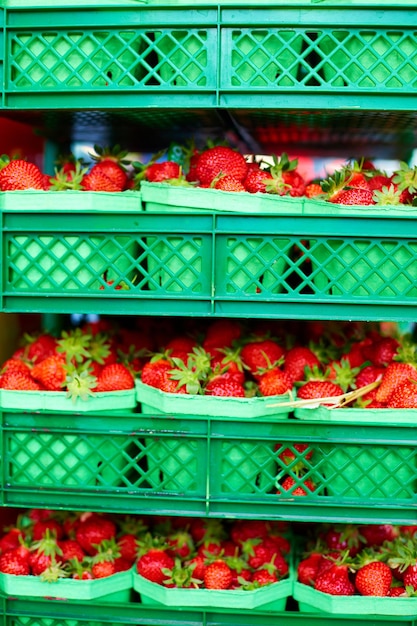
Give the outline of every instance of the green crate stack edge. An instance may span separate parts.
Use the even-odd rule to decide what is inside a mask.
[[[327,56],[329,62],[327,63],[328,67],[323,69],[323,73],[329,77],[325,80],[334,81],[334,85],[338,88],[342,86],[342,82],[346,81],[346,77],[351,81],[355,82],[362,78],[362,73],[358,74],[354,74],[355,69],[351,70],[346,69],[346,73],[345,77],[340,77],[340,69],[341,71],[340,63],[343,63],[343,54],[341,55],[342,61],[337,61],[335,66],[330,60],[332,55],[329,55],[329,48],[326,49],[326,45],[331,45],[331,51],[333,51],[333,48],[341,48],[340,44],[344,42],[336,37],[336,41],[330,36],[330,42],[324,38],[323,44],[323,48]],[[294,37],[290,35],[290,46],[286,45],[285,47],[286,49],[285,66],[290,68],[288,71],[284,72],[283,83],[282,81],[281,86],[286,87],[292,87],[294,84],[294,79],[295,75],[294,68],[294,64],[298,63],[297,56],[301,53],[300,40],[298,34]],[[369,43],[371,56],[376,52],[384,54],[386,53],[386,48],[387,42],[383,40],[381,41],[373,42],[373,43],[366,42],[367,46]],[[165,59],[169,58],[165,53],[164,47],[164,43],[162,41],[161,48],[161,78],[166,70],[168,72],[163,79],[163,81],[171,81],[171,66],[165,70],[164,69]],[[254,71],[253,67],[245,67],[246,64],[244,64],[243,74],[240,70],[237,80],[245,82],[252,80],[252,76],[257,74],[256,69]],[[362,86],[366,89],[368,89],[372,92],[375,87],[375,82],[371,72],[371,79],[368,72],[365,72],[365,76],[364,78],[365,82]],[[115,619],[120,620],[122,615],[125,615],[127,619],[131,620],[133,614],[128,611],[131,611],[130,607],[125,609],[117,609],[117,612],[115,614]],[[384,82],[386,73],[386,67],[383,63],[377,70],[378,74],[376,79],[379,83]],[[260,79],[260,83],[254,82],[255,83],[249,82],[250,88],[254,87],[256,92],[256,88],[260,88],[260,93],[266,87],[268,87],[268,83],[269,82],[265,83],[265,77]],[[404,52],[409,56],[412,57],[414,53],[414,48],[410,48],[410,42],[406,36],[403,42],[405,46]],[[181,80],[186,82],[192,80],[196,80],[191,75],[186,73],[182,70],[178,85],[181,86]],[[252,39],[246,40],[244,36],[242,45],[245,46],[249,45],[249,51],[251,48],[251,46],[257,46],[260,41],[255,41],[255,44]],[[406,76],[404,84],[405,88],[409,88],[411,80],[409,73],[407,77],[407,71],[410,70],[405,67],[406,74],[405,72],[404,76]],[[410,440],[407,433],[407,436],[403,436],[402,443],[405,444],[404,448],[406,456],[409,452],[406,447],[410,442]],[[347,46],[344,48],[344,52],[346,55],[346,50],[351,52],[354,47],[358,45],[358,41],[353,38],[353,42],[351,42],[351,47]],[[47,623],[49,624],[51,620],[49,614],[45,617],[40,616],[39,619],[42,626]],[[19,621],[17,623],[21,623],[34,624],[30,617],[28,618],[18,617]],[[277,73],[277,68],[273,66],[270,70],[272,73],[269,78],[270,81],[275,80]],[[262,618],[258,623],[272,623],[272,618],[262,616]],[[306,507],[302,507],[299,513],[300,519],[305,519],[306,515],[305,511]],[[108,70],[111,74],[111,79],[113,79],[113,75],[116,76],[115,80],[119,80],[119,76],[117,74],[117,70],[115,74],[113,69]],[[98,611],[99,618],[107,619],[107,612],[106,614],[102,611]],[[71,609],[65,609],[65,611],[69,616],[69,620],[71,620],[74,616],[70,613]],[[236,33],[234,43],[240,41],[240,37],[241,33]],[[390,56],[390,52],[388,50],[388,64],[394,61],[392,56]],[[403,497],[407,498],[410,495],[407,493],[400,493],[400,498]],[[382,441],[386,442],[388,436],[386,432],[385,435],[382,435]],[[121,81],[119,84],[125,88],[130,86],[128,83],[124,82],[124,86]],[[394,465],[393,467],[389,461],[390,470],[391,474],[394,472]],[[410,477],[408,476],[403,484],[407,485],[410,481]],[[245,57],[248,53],[247,50],[244,46],[243,50],[243,54]],[[44,76],[38,76],[35,81],[43,80]],[[191,54],[195,56],[195,49],[190,48]],[[37,609],[40,615],[42,614],[42,607]],[[245,619],[242,615],[240,623],[243,624]],[[394,47],[398,47],[398,41],[394,41]],[[120,50],[117,51],[113,50],[113,53],[119,55]],[[197,55],[196,60],[198,64],[202,61],[200,60]],[[105,63],[108,63],[108,58],[105,54]],[[229,103],[233,103],[233,99],[231,95],[230,98]],[[388,88],[393,87],[392,85],[386,84],[385,86]],[[170,615],[170,619],[165,623],[172,623]],[[184,622],[180,622],[185,624],[188,618],[184,618]],[[90,79],[87,74],[86,82],[88,82]],[[94,613],[94,618],[97,618],[97,613]],[[22,616],[25,612],[21,609]],[[234,83],[233,86],[238,86],[238,84]],[[107,477],[106,480],[111,480],[111,478]],[[287,45],[289,40],[285,41],[285,45],[286,43]],[[103,63],[103,60],[100,60],[99,63]],[[86,611],[85,607],[83,607],[83,611]],[[253,623],[253,621],[248,621],[248,623]],[[253,617],[248,619],[251,620],[255,618]],[[127,509],[129,508],[129,504],[127,504]],[[376,48],[372,49],[375,44]],[[258,94],[253,97],[257,98]],[[284,64],[284,60],[280,62]],[[19,615],[19,611],[15,614]],[[68,621],[69,625],[72,621]],[[398,62],[398,58],[395,62],[399,63]],[[120,81],[124,80],[121,77]],[[114,507],[117,508],[117,503]],[[161,104],[163,101],[161,97]],[[114,466],[112,469],[114,473]],[[285,34],[283,39],[285,40]],[[110,79],[110,76],[106,76]],[[80,479],[84,481],[84,478]],[[203,619],[202,615],[200,619]],[[47,83],[45,86],[48,87]],[[229,83],[227,86],[230,87]],[[76,45],[78,46],[78,41]],[[368,82],[366,85],[366,80]],[[229,494],[228,498],[231,496]],[[98,609],[93,609],[96,611]],[[38,51],[35,53],[38,54]],[[287,84],[284,82],[287,81]],[[25,85],[22,87],[25,88]],[[145,613],[142,614],[145,616]],[[407,431],[403,431],[404,433]],[[343,485],[341,488],[343,489]],[[76,623],[78,624],[78,620]],[[412,475],[412,469],[411,472]],[[191,615],[190,618],[191,621]]]

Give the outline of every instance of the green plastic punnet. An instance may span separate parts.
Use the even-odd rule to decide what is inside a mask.
[[[285,611],[287,598],[291,595],[293,582],[290,578],[278,582],[274,584],[264,586],[254,590],[227,590],[168,588],[148,580],[133,570],[133,588],[140,594],[141,602],[146,605],[152,606],[163,605],[173,607],[196,607],[210,610],[222,608],[245,610]]]
[[[386,425],[417,424],[417,409],[399,409],[369,408],[346,408],[332,409],[326,406],[321,406],[313,408],[296,408],[294,412],[294,416],[299,419],[308,421],[313,420],[348,423],[359,425],[364,423]]]
[[[259,193],[252,194],[248,192],[228,192],[214,189],[198,188],[176,186],[166,183],[155,183],[143,182],[141,188],[143,207],[145,211],[160,212],[196,212],[207,211],[245,213],[268,213],[284,215],[302,215],[305,198],[299,197],[281,196],[273,194]]]
[[[73,213],[92,212],[102,213],[119,211],[135,213],[142,210],[141,193],[137,191],[111,192],[65,190],[67,191],[41,191],[31,190],[0,192],[0,210],[21,211],[48,212],[61,211]]]
[[[133,389],[110,392],[100,392],[94,393],[85,400],[78,398],[74,401],[68,397],[66,391],[17,391],[0,389],[0,409],[4,410],[45,411],[59,411],[65,413],[79,413],[105,411],[133,410],[136,406],[136,391]]]
[[[328,613],[346,616],[351,615],[357,615],[366,616],[370,615],[391,616],[413,616],[417,615],[417,598],[398,598],[354,595],[356,596],[336,596],[318,591],[311,587],[302,583],[295,581],[294,583],[293,598],[299,602],[300,611],[307,613],[312,612],[319,612]]]
[[[233,417],[253,419],[266,417],[276,420],[287,420],[291,411],[288,407],[279,408],[279,402],[286,402],[290,400],[290,394],[285,394],[278,396],[243,398],[234,398],[185,394],[171,394],[145,384],[136,379],[137,400],[142,406],[142,413],[151,413],[182,414],[208,416],[222,416],[226,421],[228,417]]]
[[[46,582],[37,576],[17,576],[0,572],[0,590],[6,595],[13,597],[19,596],[30,597],[56,598],[63,600],[98,600],[108,602],[129,602],[132,588],[132,569],[105,578],[86,580],[67,579],[63,578],[56,582]]]
[[[332,216],[341,218],[348,217],[375,218],[381,218],[400,217],[406,219],[415,220],[417,216],[417,208],[410,205],[343,205],[313,198],[305,198],[303,206],[303,215],[314,216]]]

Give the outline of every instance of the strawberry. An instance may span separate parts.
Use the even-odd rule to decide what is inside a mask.
[[[258,380],[259,390],[263,396],[271,396],[284,394],[291,390],[292,386],[292,380],[286,372],[277,367],[275,367],[267,371],[263,374],[259,376]]]
[[[279,365],[284,357],[285,351],[277,342],[271,339],[264,339],[262,340],[256,340],[248,343],[241,349],[241,357],[244,367],[250,371],[252,375],[256,375],[265,369],[270,369],[272,366]]]
[[[287,153],[282,153],[280,158],[273,156],[274,163],[270,170],[272,177],[272,181],[267,187],[268,192],[283,195],[298,196],[303,196],[305,192],[305,182],[298,170],[298,159],[290,160]]]
[[[318,571],[318,567],[323,555],[317,552],[314,552],[299,562],[297,568],[297,577],[298,581],[302,583],[310,586],[314,586]]]
[[[396,361],[392,361],[387,367],[382,378],[376,394],[376,399],[380,402],[387,402],[394,391],[402,384],[410,379],[417,380],[417,368],[410,363],[405,363]]]
[[[3,553],[13,549],[18,548],[21,544],[21,540],[25,539],[23,531],[16,527],[14,527],[1,537],[0,542],[0,553]]]
[[[76,540],[72,539],[65,539],[61,540],[58,540],[57,544],[62,554],[57,555],[57,562],[65,562],[69,561],[73,559],[77,559],[81,563],[86,556],[84,551]]]
[[[399,341],[393,337],[381,337],[380,339],[372,343],[368,346],[363,347],[362,352],[364,356],[365,360],[369,360],[375,366],[380,366],[378,367],[386,366],[393,360],[397,353],[400,346]]]
[[[373,561],[361,567],[357,571],[355,578],[355,585],[360,594],[364,596],[377,596],[382,597],[387,595],[392,583],[392,573],[390,568],[387,564],[380,561]]]
[[[293,463],[297,458],[297,465],[303,466],[303,460],[310,460],[313,454],[313,450],[309,449],[309,444],[301,443],[293,443],[291,448],[286,447],[282,444],[278,443],[276,446],[276,450],[281,450],[278,455],[279,459],[286,465]],[[293,469],[295,468],[293,465]]]
[[[242,331],[240,323],[235,320],[221,319],[213,322],[209,325],[206,331],[206,335],[202,343],[202,347],[208,352],[209,352],[214,356],[217,350],[232,346],[233,343],[240,338]]]
[[[163,570],[172,570],[176,562],[163,550],[158,548],[151,548],[137,560],[137,570],[140,575],[153,582],[159,584],[163,584],[168,577]]]
[[[28,560],[19,555],[15,550],[10,550],[0,556],[0,572],[7,574],[18,575],[30,575],[30,566]]]
[[[385,175],[381,174],[377,174],[368,179],[368,184],[369,188],[373,191],[377,190],[381,191],[385,187],[389,188],[392,183],[392,177]]]
[[[398,386],[389,397],[386,403],[386,408],[402,408],[406,409],[409,408],[413,409],[417,408],[417,379],[412,380],[407,380],[402,384]]]
[[[44,176],[40,169],[34,164],[21,159],[10,160],[2,157],[0,161],[0,191],[10,191],[31,189],[44,190]]]
[[[93,564],[91,568],[91,572],[94,579],[98,579],[107,577],[112,575],[116,573],[116,568],[114,563],[110,561],[100,561]]]
[[[375,204],[373,197],[373,193],[370,189],[366,189],[362,187],[351,187],[341,191],[334,197],[329,199],[329,202],[344,205],[371,205]]]
[[[311,198],[323,195],[323,191],[320,184],[318,183],[309,183],[305,188],[305,195],[307,198]]]
[[[85,191],[119,192],[122,190],[119,184],[114,182],[97,163],[89,172],[83,176],[81,183],[82,187]]]
[[[42,388],[40,384],[36,382],[33,378],[21,372],[12,370],[6,371],[0,378],[0,388],[11,390],[24,391],[36,391]]]
[[[197,555],[191,559],[184,562],[186,566],[192,569],[192,574],[194,578],[202,580],[204,579],[204,574],[207,566],[205,557],[201,555]]]
[[[39,520],[34,523],[32,529],[32,538],[34,541],[38,541],[42,539],[47,533],[47,531],[55,538],[58,540],[62,538],[64,533],[62,525],[58,521],[54,519],[47,519],[45,520]]]
[[[136,559],[138,555],[138,540],[135,534],[126,533],[118,538],[117,546],[120,553],[121,557],[133,563]]]
[[[373,365],[369,365],[362,368],[357,375],[355,380],[355,384],[356,388],[360,388],[368,385],[376,381],[381,379],[385,371],[385,367]]]
[[[230,175],[223,175],[213,180],[215,190],[216,189],[231,192],[239,192],[246,191],[246,189],[242,182]]]
[[[307,346],[294,346],[287,351],[285,355],[285,359],[283,367],[284,371],[289,375],[293,382],[305,380],[306,368],[313,369],[313,367],[320,367],[320,362],[316,354]]]
[[[253,572],[251,580],[258,586],[260,587],[272,584],[278,582],[279,578],[275,572],[271,572],[266,569],[259,569]]]
[[[235,544],[241,544],[248,539],[259,538],[266,539],[269,534],[271,529],[269,521],[257,520],[236,520],[233,524],[230,531],[230,535]]]
[[[184,530],[179,530],[167,536],[167,543],[169,547],[168,552],[170,556],[183,558],[189,557],[194,550],[194,543],[192,537],[190,533]]]
[[[93,514],[78,525],[75,536],[76,539],[86,553],[91,556],[94,556],[97,552],[96,546],[100,544],[104,540],[109,540],[115,537],[117,528],[113,521],[103,516],[97,514]]]
[[[241,383],[229,377],[227,373],[213,377],[207,384],[205,388],[205,394],[213,396],[234,397],[245,397],[245,390]]]
[[[206,589],[228,589],[232,583],[233,579],[232,569],[221,559],[217,559],[206,567],[204,575],[204,584]]]
[[[271,545],[259,538],[252,538],[245,541],[242,546],[242,553],[246,555],[248,564],[252,569],[257,569],[265,563],[269,562],[277,552],[277,550],[274,544]]]
[[[25,336],[29,343],[25,347],[25,352],[28,359],[36,363],[40,362],[43,359],[56,353],[57,339],[49,333],[43,333],[37,336]]]
[[[237,180],[242,182],[246,177],[248,166],[244,156],[235,150],[226,146],[214,146],[203,151],[199,156],[196,167],[196,173],[200,184],[211,184],[214,179],[220,174],[231,176]]]
[[[153,163],[147,166],[145,170],[145,178],[150,182],[160,182],[168,180],[180,178],[181,174],[181,170],[180,166],[177,162],[171,161],[165,161],[158,163]]]
[[[382,545],[386,541],[392,542],[398,535],[398,529],[394,526],[390,524],[371,524],[367,525],[360,525],[360,532],[361,536],[365,539],[367,546],[373,547]]]
[[[315,491],[316,487],[312,480],[308,479],[302,481],[302,487],[299,483],[295,488],[297,481],[291,476],[287,476],[279,487],[276,493],[282,495],[288,491],[290,496],[306,496],[310,494],[310,492]],[[305,485],[306,489],[303,489]]]
[[[334,563],[324,572],[317,577],[314,585],[314,589],[332,595],[343,596],[347,595],[349,596],[354,594],[355,588],[349,578],[349,571],[347,565]]]
[[[244,187],[247,192],[252,193],[267,193],[267,186],[270,182],[272,180],[272,176],[270,172],[262,169],[258,166],[254,167],[249,167],[245,178],[243,182]]]
[[[99,375],[97,381],[97,385],[95,389],[96,392],[103,392],[125,390],[134,388],[135,384],[133,376],[127,367],[121,363],[111,363],[104,366]]]
[[[34,366],[31,371],[32,377],[46,389],[52,391],[62,391],[65,384],[67,373],[67,369],[65,365],[65,358],[59,354],[55,354],[45,358]]]
[[[416,592],[417,590],[417,563],[415,563],[407,566],[404,572],[403,581],[405,589],[409,586],[413,588]]]
[[[407,597],[408,595],[406,590],[404,586],[400,586],[396,587],[391,587],[387,594],[388,597]]]
[[[171,361],[166,359],[167,358],[156,357],[155,360],[151,360],[146,363],[143,367],[141,375],[141,379],[143,383],[153,387],[160,388],[164,375],[171,370],[173,365]]]
[[[343,389],[338,385],[330,381],[324,380],[310,380],[300,387],[297,393],[297,397],[301,399],[317,399],[343,395]]]
[[[122,151],[119,145],[117,145],[112,148],[95,145],[94,148],[95,153],[90,155],[96,163],[91,169],[90,171],[95,173],[100,172],[109,178],[112,183],[116,186],[119,191],[123,191],[126,187],[128,177],[124,166],[130,164],[125,158],[127,155],[127,151]]]

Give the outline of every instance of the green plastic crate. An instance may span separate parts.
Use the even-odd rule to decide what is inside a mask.
[[[325,61],[323,65],[324,78],[332,86],[370,90],[386,89],[391,90],[403,90],[408,86],[415,88],[417,77],[417,43],[414,30],[408,28],[406,19],[401,27],[395,26],[388,28],[351,28],[330,30],[320,38],[319,48]]]
[[[269,407],[270,404],[289,401],[289,394],[266,398],[221,398],[213,396],[206,397],[181,394],[170,394],[136,381],[137,397],[143,413],[153,414],[198,415],[206,419],[210,416],[216,416],[226,420],[232,418],[255,420],[259,418],[269,418],[273,420],[288,420],[289,408]],[[273,445],[239,442],[230,442],[223,447],[217,460],[220,464],[220,473],[228,477],[223,486],[227,491],[253,493],[255,486],[267,487],[274,472]],[[178,440],[164,441],[157,445],[154,440],[146,440],[149,446],[148,459],[148,466],[156,475],[161,477],[161,482],[166,489],[179,488],[186,490],[192,473],[198,471],[198,443],[195,441],[195,449],[191,452],[189,443],[183,443],[180,437]],[[239,467],[239,471],[232,470]]]
[[[165,606],[174,608],[185,607],[196,607],[210,610],[214,607],[218,608],[237,609],[241,611],[250,611],[255,610],[276,612],[285,610],[287,598],[291,595],[293,582],[290,578],[253,590],[221,590],[168,588],[148,580],[134,571],[133,576],[133,587],[140,595],[141,603],[147,606]]]
[[[3,594],[13,596],[55,598],[62,600],[75,599],[85,601],[94,601],[98,599],[102,602],[129,602],[131,598],[132,584],[132,569],[105,578],[88,580],[62,579],[56,582],[49,583],[36,576],[16,576],[9,574],[0,573],[0,590]]]
[[[300,610],[305,613],[330,613],[335,615],[388,616],[396,616],[396,618],[403,616],[411,616],[415,617],[417,614],[417,605],[416,598],[398,598],[363,596],[334,596],[316,590],[309,586],[295,581],[294,586],[293,597],[298,601]]]

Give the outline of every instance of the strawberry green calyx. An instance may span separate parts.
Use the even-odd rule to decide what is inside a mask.
[[[69,577],[70,573],[66,570],[62,564],[58,563],[53,559],[51,563],[40,575],[40,579],[45,582],[51,583],[56,582],[63,578]]]
[[[121,556],[120,550],[114,537],[110,538],[112,539],[104,540],[99,544],[93,544],[93,547],[97,550],[96,554],[92,557],[92,564],[106,562],[112,562]]]
[[[90,153],[91,158],[95,161],[98,162],[105,160],[111,160],[113,161],[122,167],[122,169],[126,169],[124,166],[130,165],[131,162],[125,158],[128,154],[128,150],[122,150],[120,145],[118,144],[112,147],[103,147],[95,143],[94,148],[94,153]]]
[[[167,578],[163,580],[164,585],[173,586],[179,588],[197,588],[201,585],[203,581],[193,577],[193,571],[195,568],[195,564],[184,565],[179,558],[175,558],[174,566],[171,569],[163,567],[161,571]]]
[[[68,331],[63,331],[61,337],[58,341],[57,352],[64,354],[68,363],[82,363],[85,359],[90,357],[89,348],[91,337],[88,333],[84,333],[80,328]]]
[[[382,187],[382,190],[375,190],[373,193],[373,198],[377,206],[378,205],[399,205],[403,204],[401,200],[402,193],[400,189],[396,188],[394,184],[392,184],[388,187],[386,186]]]
[[[109,337],[101,333],[97,333],[94,335],[86,335],[89,339],[88,346],[88,354],[90,359],[100,364],[103,364],[105,360],[110,354],[111,351],[110,346]]]
[[[417,166],[411,167],[405,162],[401,162],[399,169],[394,172],[393,182],[398,185],[398,188],[401,192],[407,190],[408,192],[413,193],[417,191]]]
[[[49,179],[51,185],[50,189],[53,191],[78,190],[82,191],[84,188],[82,184],[83,177],[87,173],[88,169],[87,167],[83,167],[80,162],[76,162],[74,170],[65,171],[64,168],[59,169],[55,168],[55,176]]]
[[[83,401],[87,401],[91,396],[95,396],[92,390],[97,386],[97,381],[96,377],[90,375],[89,370],[84,370],[80,373],[75,372],[66,377],[67,398],[69,398],[75,403],[78,398]]]
[[[351,172],[346,169],[348,168],[344,168],[334,172],[333,176],[329,177],[321,182],[321,186],[323,191],[326,195],[328,199],[334,197],[348,185],[349,180],[351,177]]]

